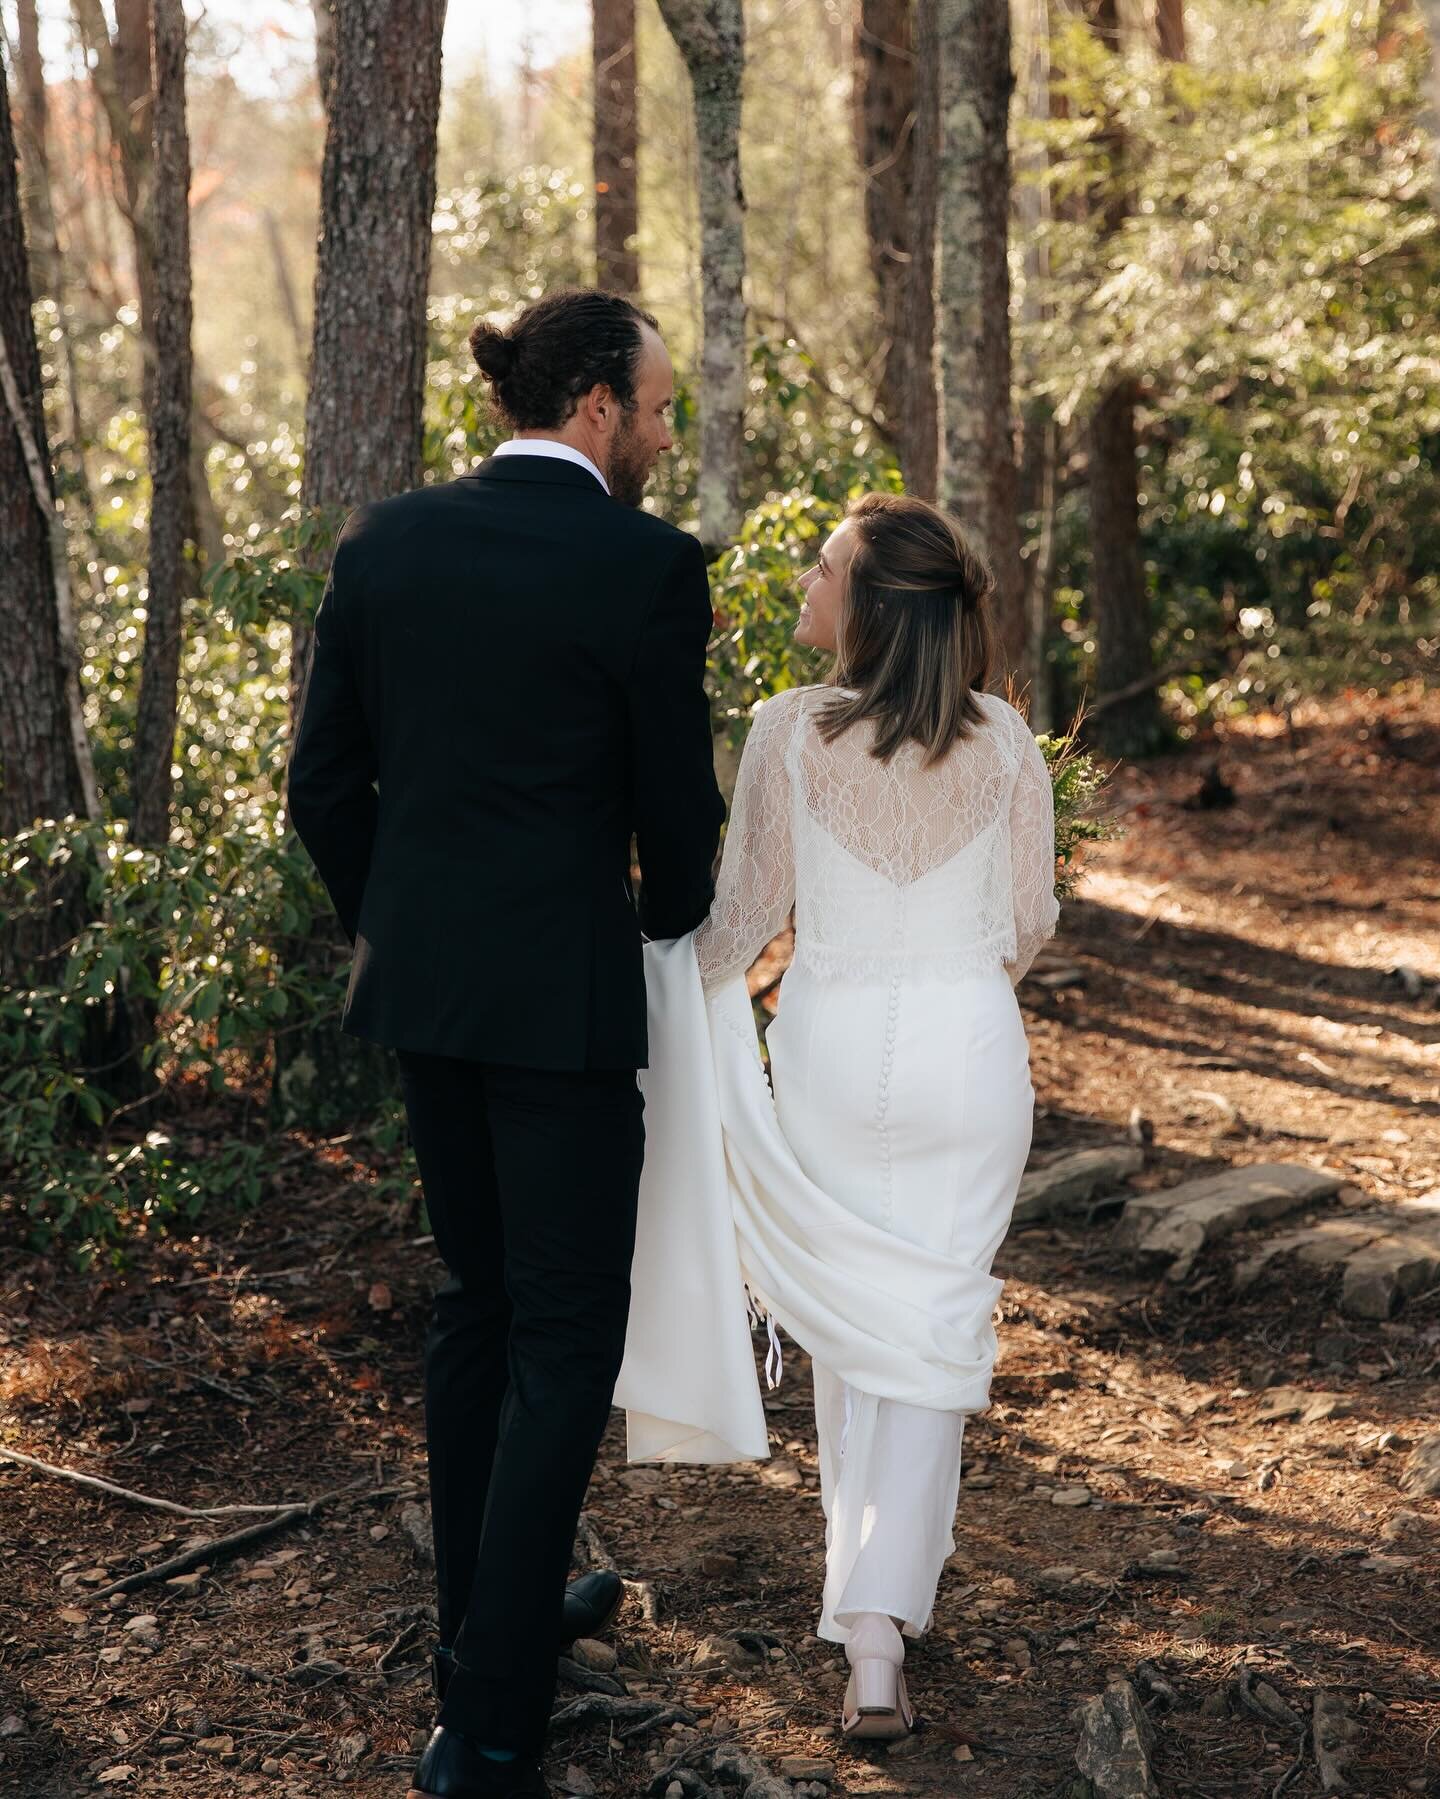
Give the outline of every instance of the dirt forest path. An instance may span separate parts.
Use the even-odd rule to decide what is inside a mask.
[[[593,1483],[583,1559],[609,1557],[634,1583],[609,1649],[579,1649],[550,1766],[558,1790],[599,1795],[983,1795],[985,1799],[1085,1799],[1108,1792],[1228,1799],[1338,1791],[1440,1795],[1440,1448],[1432,1437],[1440,1359],[1440,700],[1335,702],[1231,728],[1206,747],[1116,780],[1125,837],[1099,851],[1056,943],[1023,989],[1039,1105],[1029,1216],[1002,1251],[1004,1325],[991,1411],[970,1425],[956,1543],[929,1638],[910,1655],[910,1683],[924,1727],[898,1750],[853,1754],[837,1741],[842,1660],[812,1635],[823,1552],[807,1369],[796,1351],[768,1405],[776,1457],[763,1468],[626,1470],[617,1420]],[[277,1197],[249,1219],[141,1248],[123,1274],[78,1277],[14,1249],[0,1259],[0,1445],[194,1508],[344,1493],[243,1550],[105,1599],[104,1588],[239,1524],[154,1511],[0,1460],[0,1792],[46,1799],[114,1789],[128,1795],[399,1795],[429,1713],[423,1663],[429,1629],[418,1352],[434,1263],[380,1170],[351,1162],[347,1146],[289,1143],[276,1154]],[[1230,1168],[1296,1173],[1147,1200]]]

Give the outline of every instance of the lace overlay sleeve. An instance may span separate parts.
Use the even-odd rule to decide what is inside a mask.
[[[1009,823],[1016,947],[1016,956],[1008,971],[1013,983],[1018,983],[1032,963],[1039,948],[1055,931],[1059,910],[1055,895],[1055,844],[1053,787],[1045,760],[1027,724],[1017,715],[1014,722],[1020,764],[1011,798]]]
[[[784,927],[795,898],[795,876],[790,814],[790,789],[784,754],[796,703],[786,694],[764,703],[757,711],[743,751],[714,900],[708,917],[695,932],[695,945],[703,983],[708,991],[749,967],[772,938]]]

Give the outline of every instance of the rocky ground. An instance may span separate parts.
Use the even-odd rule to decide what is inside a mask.
[[[594,1481],[576,1566],[613,1562],[633,1583],[611,1644],[579,1647],[563,1681],[550,1770],[559,1791],[601,1795],[982,1795],[986,1799],[1440,1793],[1440,1450],[1435,1433],[1440,1311],[1440,701],[1354,699],[1237,726],[1182,756],[1118,777],[1111,796],[1126,835],[1100,852],[1052,950],[1023,989],[1040,1103],[1032,1177],[999,1270],[1007,1279],[993,1409],[967,1429],[967,1477],[933,1633],[909,1659],[921,1729],[901,1747],[857,1755],[836,1738],[843,1663],[812,1635],[823,1552],[807,1372],[796,1350],[769,1405],[775,1458],[735,1469],[628,1470],[614,1429]],[[349,1144],[290,1143],[277,1153],[275,1195],[255,1216],[138,1247],[125,1272],[72,1276],[16,1248],[0,1256],[0,1446],[170,1502],[168,1512],[0,1459],[0,1791],[60,1799],[112,1787],[133,1795],[399,1795],[429,1713],[424,1671],[429,1596],[417,1353],[434,1259],[406,1206]],[[204,1508],[320,1500],[299,1514],[197,1515]],[[257,1521],[269,1532],[229,1553],[205,1545]]]

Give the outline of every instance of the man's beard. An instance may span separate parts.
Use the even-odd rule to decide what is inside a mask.
[[[653,465],[635,427],[633,415],[626,413],[611,445],[605,474],[613,499],[628,507],[635,508],[641,507],[645,487]]]

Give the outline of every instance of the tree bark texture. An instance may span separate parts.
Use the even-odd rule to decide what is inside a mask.
[[[317,81],[323,110],[328,111],[329,97],[334,74],[336,50],[336,7],[339,0],[311,0],[315,28]]]
[[[1098,649],[1096,679],[1102,697],[1119,689],[1135,689],[1133,697],[1109,707],[1097,719],[1096,733],[1107,752],[1120,757],[1148,754],[1163,742],[1163,720],[1156,688],[1141,685],[1154,668],[1151,622],[1140,543],[1134,382],[1123,376],[1101,395],[1090,418],[1087,430],[1093,589],[1092,608]],[[1094,217],[1102,241],[1121,227],[1129,204],[1125,186],[1126,141],[1122,122],[1114,117],[1102,120],[1096,138],[1104,163],[1104,186]],[[1118,0],[1086,0],[1091,29],[1112,55],[1121,53],[1121,28]]]
[[[49,161],[49,105],[39,41],[37,0],[18,0],[16,62],[20,103],[17,128],[23,184],[29,199],[31,281],[36,297],[58,297],[60,265]]]
[[[902,329],[906,344],[904,367],[905,389],[902,399],[905,441],[899,452],[906,485],[913,494],[932,503],[938,499],[940,450],[939,381],[936,359],[936,277],[940,147],[940,84],[938,0],[917,0],[912,36],[915,56],[912,168],[910,196],[910,260],[906,279]]]
[[[33,487],[37,476],[51,500],[49,458],[44,421],[40,361],[34,333],[28,259],[20,203],[16,151],[5,68],[0,63],[0,327],[8,391],[0,400],[0,645],[0,833],[9,836],[43,818],[58,818],[84,808],[66,698],[67,671],[62,651],[48,518]]]
[[[638,231],[638,105],[635,0],[593,0],[592,13],[594,199],[597,282],[600,287],[633,296],[639,292]]]
[[[1008,121],[1011,87],[1009,8],[986,0],[939,0],[941,126],[939,328],[943,415],[942,499],[989,559],[996,582],[994,605],[998,637],[1008,669],[1021,675],[1027,634],[1017,508],[1018,500],[1012,404],[1007,245],[1010,179]]]
[[[922,369],[933,356],[933,203],[930,229],[930,264],[925,285],[931,304],[931,336],[912,336],[915,275],[927,269],[917,258],[917,154],[923,159],[931,144],[920,150],[914,0],[862,0],[854,24],[852,95],[856,150],[865,186],[865,218],[870,265],[878,292],[883,345],[876,390],[876,408],[898,456],[907,487],[918,493],[928,464],[932,497],[935,450],[928,437],[938,431],[933,396],[927,420],[914,406],[934,384],[914,379],[912,362]],[[925,123],[932,135],[936,128],[936,112],[930,108]],[[933,13],[933,0],[921,0],[921,11]],[[933,202],[933,179],[927,189]]]
[[[745,207],[740,168],[740,132],[744,51],[743,0],[659,0],[663,18],[687,66],[694,94],[701,229],[702,306],[704,323],[700,397],[701,463],[699,482],[700,537],[712,553],[732,543],[741,525],[741,472],[747,380],[744,229]]]
[[[347,509],[418,486],[421,480],[427,303],[436,176],[436,145],[445,0],[339,0],[324,157],[302,500],[306,508]],[[292,647],[292,692],[298,701],[309,662],[309,629],[301,620]]]
[[[189,213],[190,159],[185,96],[186,31],[182,0],[153,0],[154,146],[149,235],[155,247],[154,324],[155,364],[148,417],[151,500],[147,615],[137,716],[133,772],[133,831],[136,842],[156,848],[168,842],[184,595],[189,585],[185,556],[191,475],[192,377],[192,309]]]
[[[1187,58],[1186,29],[1184,0],[1156,0],[1154,23],[1158,53],[1165,61],[1175,63],[1184,62]],[[1440,0],[1432,0],[1439,5]]]

